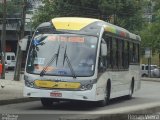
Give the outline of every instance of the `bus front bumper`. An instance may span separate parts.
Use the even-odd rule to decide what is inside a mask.
[[[57,90],[56,88],[56,90],[40,89],[32,88],[25,86],[24,89],[24,96],[26,97],[30,97],[45,98],[61,99],[64,100],[62,99],[75,100],[90,101],[98,101],[102,99],[102,96],[97,95],[96,92],[96,85],[93,85],[92,89],[91,90],[77,91]]]

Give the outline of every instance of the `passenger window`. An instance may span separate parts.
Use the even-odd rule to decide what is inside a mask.
[[[118,39],[118,59],[117,57],[118,61],[118,68],[121,69],[123,68],[122,64],[123,65],[122,61],[123,63],[123,51],[124,47],[123,40],[122,39]]]
[[[142,66],[142,70],[144,70],[144,66]]]
[[[99,72],[103,72],[106,71],[107,65],[107,63],[106,56],[102,56],[101,52],[102,52],[100,49],[100,55],[98,65],[99,63],[98,67],[99,65]],[[103,39],[102,38],[102,43],[100,44],[104,43],[102,44],[106,44],[105,40]],[[106,50],[106,52],[107,52],[107,51]]]
[[[116,39],[114,37],[112,40],[112,61],[113,59],[112,63],[112,67],[113,69],[117,69],[118,65],[117,65],[118,63],[117,60],[118,62],[117,57],[118,59],[117,53],[118,49],[117,51],[117,45],[118,47]]]
[[[15,60],[15,57],[13,56],[11,56],[11,60]]]
[[[107,62],[107,67],[111,69],[112,67],[112,38],[107,36],[106,35],[107,47],[107,60],[106,58]]]
[[[148,66],[145,66],[145,70],[148,70]]]
[[[10,60],[10,56],[7,56],[7,60]]]

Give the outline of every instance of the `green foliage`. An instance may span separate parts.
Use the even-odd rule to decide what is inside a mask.
[[[33,21],[33,26],[37,26],[39,24],[43,22],[48,21],[55,17],[64,16],[76,16],[89,17],[96,16],[96,18],[98,13],[99,15],[98,8],[98,2],[97,2],[94,0],[77,0],[79,1],[71,0],[43,0],[44,6],[41,6],[35,14],[33,18],[34,22]]]
[[[3,9],[3,6],[0,2],[0,18],[2,18],[2,17],[3,11],[2,13]]]
[[[12,1],[7,1],[7,8],[6,9],[7,15],[13,15],[17,13],[19,13],[23,10],[21,10],[22,6],[21,7],[22,3],[22,0],[10,0]],[[2,18],[3,14],[3,3],[0,3],[0,18]]]
[[[106,21],[110,21],[118,25],[127,29],[135,32],[139,31],[142,27],[144,22],[142,18],[142,8],[143,0],[140,1],[136,0],[90,0],[77,0],[79,1],[71,0],[43,0],[43,2],[45,5],[40,7],[38,11],[34,16],[34,26],[36,26],[42,22],[48,21],[53,18],[55,17],[62,16],[74,16],[87,17],[100,18]]]
[[[139,30],[141,30],[144,24],[145,23],[143,17],[142,19],[143,13],[143,6],[144,2],[143,0],[139,1],[135,0],[132,0],[128,1],[123,1],[123,5],[121,10],[118,11],[118,18],[122,20],[123,21],[125,21],[122,23],[126,23],[122,26],[120,21],[118,24],[119,25],[123,27],[128,29],[129,30],[138,34]]]
[[[142,40],[142,46],[143,48],[147,47],[151,47],[153,51],[154,54],[155,52],[160,50],[160,33],[159,35],[160,31],[160,7],[159,10],[157,6],[159,6],[160,5],[160,1],[159,0],[155,0],[155,6],[154,11],[153,11],[156,18],[153,23],[150,23],[144,27],[144,28],[140,33]]]
[[[156,11],[160,9],[159,7],[160,5],[160,0],[154,0],[155,4],[154,11]]]

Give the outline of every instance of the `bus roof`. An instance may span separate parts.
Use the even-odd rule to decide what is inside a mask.
[[[115,34],[119,36],[128,38],[141,41],[140,36],[137,35],[132,33],[125,29],[121,27],[111,24],[107,22],[105,22],[104,29],[105,27],[105,31]]]
[[[97,19],[87,18],[73,17],[62,17],[60,18],[56,18],[52,19],[52,23],[53,23],[56,29],[71,30],[80,30],[88,25],[97,21],[101,21]]]
[[[135,40],[141,41],[140,36],[137,35],[132,33],[127,30],[123,28],[109,23],[98,19],[89,18],[75,17],[58,17],[60,18],[55,18],[51,20],[51,22],[53,26],[56,30],[69,31],[74,31],[74,32],[78,31],[82,33],[82,34],[84,33],[92,35],[92,34],[94,35],[99,32],[100,32],[101,28],[104,27],[104,30],[109,33],[114,34],[121,37],[128,38]],[[46,23],[44,24],[42,25],[42,23],[39,27],[45,25],[43,26],[47,25]]]

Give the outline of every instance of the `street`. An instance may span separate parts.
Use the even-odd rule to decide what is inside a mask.
[[[55,103],[52,107],[48,108],[43,108],[40,101],[29,102],[16,104],[4,105],[0,107],[0,113],[16,113],[38,114],[80,114],[89,114],[100,113],[105,110],[107,113],[111,113],[117,110],[122,110],[125,108],[129,109],[133,107],[141,105],[145,105],[154,103],[159,102],[160,98],[160,93],[159,95],[160,87],[160,82],[156,82],[142,81],[142,85],[140,90],[134,93],[133,98],[134,99],[129,100],[124,97],[113,99],[111,101],[109,105],[104,107],[98,107],[94,104],[96,103],[88,102],[65,102]],[[6,77],[11,77],[12,75],[8,76]]]
[[[160,120],[160,38],[159,30],[160,26],[160,0],[96,0],[81,0],[77,2],[70,0],[0,0],[0,78],[0,120],[36,120],[78,120],[92,120],[96,117],[94,120],[111,120],[115,119],[126,120],[131,120],[142,119],[147,114],[153,114],[153,118]],[[34,98],[39,97],[45,98],[49,97],[66,99],[81,100],[88,100],[89,102],[85,101],[62,101],[58,102],[47,99]],[[133,91],[140,88],[139,76],[141,76],[141,89],[138,91]],[[97,105],[98,102],[91,102],[92,101],[99,101],[102,105]],[[120,115],[126,116],[121,118]],[[79,116],[77,118],[73,116]]]
[[[5,77],[5,79],[9,80],[13,80],[14,78],[14,70],[6,70]],[[20,79],[23,79],[23,74],[21,74],[20,77]]]
[[[130,101],[125,97],[115,98],[117,99],[111,99],[110,104],[104,107],[97,107],[95,102],[66,102],[54,103],[54,105],[49,108],[45,108],[42,106],[40,101],[26,102],[14,104],[2,105],[0,107],[0,114],[1,112],[0,118],[4,118],[9,115],[14,115],[14,118],[17,114],[19,118],[23,118],[23,120],[27,120],[31,118],[29,117],[35,118],[40,120],[44,118],[44,119],[49,120],[54,117],[55,118],[51,120],[57,120],[61,118],[71,117],[78,116],[82,116],[86,118],[91,117],[97,116],[98,113],[99,115],[106,114],[112,114],[123,113],[135,110],[137,110],[140,108],[144,108],[147,106],[156,106],[156,103],[158,103],[160,99],[159,90],[160,92],[160,82],[142,81],[141,88],[140,90],[134,93],[133,97]],[[8,80],[12,80],[13,78],[14,72],[9,70],[6,74],[6,79]],[[159,114],[160,111],[156,111],[156,114]],[[20,78],[23,79],[23,73]],[[28,114],[32,114],[33,115],[28,115]]]

